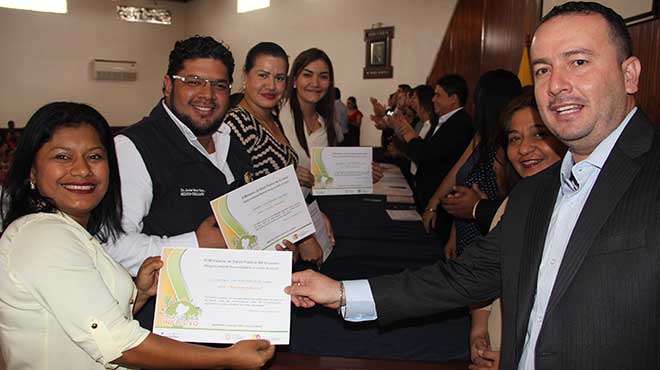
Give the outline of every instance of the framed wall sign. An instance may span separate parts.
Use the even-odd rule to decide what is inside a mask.
[[[365,49],[365,66],[363,70],[363,79],[389,78],[393,78],[393,68],[391,65],[391,56],[392,40],[394,37],[394,26],[390,27],[383,27],[368,29],[364,31]]]

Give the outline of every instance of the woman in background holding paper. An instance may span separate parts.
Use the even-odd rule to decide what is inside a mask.
[[[100,243],[118,237],[122,232],[119,174],[112,134],[106,120],[94,109],[86,105],[74,103],[51,103],[39,109],[27,123],[1,198],[8,201],[8,209],[2,212],[6,228],[0,239],[0,331],[0,346],[8,369],[102,369],[114,366],[161,368],[253,368],[262,366],[274,354],[274,347],[266,341],[244,341],[228,348],[218,349],[183,343],[156,335],[141,327],[132,317],[156,291],[158,271],[162,264],[158,257],[147,258],[141,267],[134,283],[129,273],[106,254]]]
[[[256,178],[262,177],[290,165],[295,167],[300,186],[311,187],[313,183],[313,177],[307,168],[298,166],[298,156],[285,135],[277,114],[276,109],[284,95],[289,64],[286,52],[277,44],[270,42],[261,42],[249,50],[243,70],[244,94],[238,105],[230,110],[227,114],[224,122],[231,126],[232,134],[236,136],[250,155]],[[323,256],[322,250],[313,235],[298,243],[302,260],[320,264]]]
[[[289,74],[286,95],[286,100],[281,109],[279,116],[286,136],[294,149],[299,159],[297,171],[299,178],[310,176],[312,186],[314,180],[313,176],[309,170],[311,166],[310,155],[312,147],[337,146],[337,133],[342,130],[336,122],[334,109],[335,93],[334,70],[331,60],[325,52],[317,48],[310,48],[300,53],[294,61]],[[372,163],[372,182],[378,182],[383,176],[383,171],[377,163]],[[359,140],[347,145],[359,146]],[[311,188],[305,185],[301,182],[302,188]],[[304,189],[305,195],[309,191]]]
[[[285,134],[298,156],[300,166],[310,169],[310,152],[312,147],[336,146],[336,129],[334,123],[334,73],[332,64],[326,53],[316,47],[304,51],[297,56],[293,63],[288,79],[286,94],[288,100],[282,107],[280,117]]]

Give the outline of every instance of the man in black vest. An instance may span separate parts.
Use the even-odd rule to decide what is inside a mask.
[[[164,98],[156,104],[148,117],[122,131],[115,139],[120,171],[123,208],[122,225],[126,233],[112,245],[106,245],[107,252],[134,276],[145,257],[159,255],[163,246],[226,248],[225,242],[213,216],[209,201],[250,181],[250,160],[240,143],[230,136],[230,128],[221,123],[228,108],[234,62],[231,52],[223,45],[210,37],[195,36],[176,43],[169,57],[169,66],[163,82]],[[145,307],[137,317],[145,328],[150,328],[153,321],[153,307]]]

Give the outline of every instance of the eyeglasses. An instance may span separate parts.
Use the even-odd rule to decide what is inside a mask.
[[[225,80],[211,80],[202,78],[196,75],[181,76],[177,75],[172,75],[172,79],[177,79],[181,81],[190,88],[197,89],[204,87],[209,83],[214,92],[221,93],[228,93],[231,89],[231,85]]]

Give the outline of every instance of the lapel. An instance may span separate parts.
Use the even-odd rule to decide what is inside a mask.
[[[606,161],[578,219],[567,246],[553,289],[546,312],[546,318],[551,314],[571,283],[598,234],[609,217],[634,180],[642,167],[634,159],[650,149],[654,135],[654,131],[645,114],[639,110],[632,118],[620,137]]]
[[[446,131],[449,127],[453,125],[458,121],[463,121],[460,119],[464,113],[465,115],[465,108],[463,107],[457,111],[453,114],[438,128],[439,122],[437,121],[433,124],[429,133],[426,137],[425,140],[431,141],[432,139],[437,137],[442,139],[443,135],[441,133],[442,131]]]
[[[534,300],[540,263],[547,232],[559,189],[559,184],[561,161],[539,176],[544,176],[544,179],[539,179],[540,184],[536,188],[532,203],[525,223],[523,244],[520,256],[518,288],[517,290],[518,296],[516,320],[516,350],[519,356],[523,346],[529,319]]]

